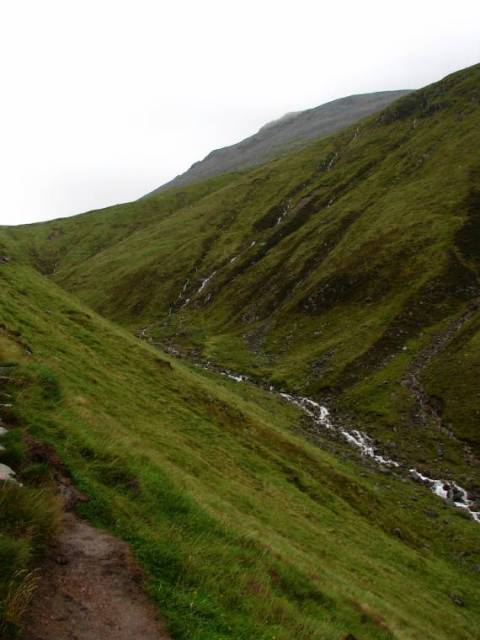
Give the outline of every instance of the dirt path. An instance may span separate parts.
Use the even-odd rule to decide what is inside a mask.
[[[143,592],[141,586],[142,574],[132,557],[127,544],[77,518],[71,513],[65,513],[65,527],[60,535],[56,546],[43,566],[40,585],[33,600],[26,625],[25,640],[169,640],[168,636],[157,617],[155,608]]]

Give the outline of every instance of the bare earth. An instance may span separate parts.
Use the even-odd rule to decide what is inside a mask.
[[[131,640],[135,638],[146,640],[169,640],[169,636],[158,619],[155,608],[141,589],[142,574],[131,555],[127,544],[77,518],[71,513],[65,513],[65,529],[60,533],[56,548],[49,556],[42,570],[41,581],[30,608],[25,635],[25,640]]]

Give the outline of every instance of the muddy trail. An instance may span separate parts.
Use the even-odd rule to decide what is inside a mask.
[[[127,544],[79,519],[72,513],[65,513],[63,529],[41,570],[41,579],[30,608],[25,627],[25,640],[130,640],[137,638],[144,640],[168,640],[169,636],[157,617],[156,610],[142,590],[142,573],[133,559]]]
[[[56,489],[63,506],[63,518],[59,533],[47,553],[38,574],[39,581],[24,622],[23,640],[130,640],[135,637],[144,640],[170,640],[156,609],[143,590],[144,578],[141,568],[134,559],[128,544],[105,531],[94,527],[74,514],[74,510],[80,503],[88,502],[88,497],[80,493],[75,487],[66,468],[51,447],[27,437],[26,442],[33,461],[45,463],[51,468],[55,479]]]

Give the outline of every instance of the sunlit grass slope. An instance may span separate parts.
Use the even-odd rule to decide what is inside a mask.
[[[475,320],[455,338],[446,368],[439,356],[419,375],[444,415],[451,438],[428,422],[420,430],[415,422],[416,401],[401,383],[417,353],[480,296],[480,219],[479,215],[480,65],[476,65],[410,95],[338,135],[316,143],[300,153],[284,156],[250,172],[227,175],[180,190],[169,191],[152,198],[69,219],[10,230],[36,266],[104,315],[133,330],[149,326],[148,335],[192,349],[213,360],[325,399],[387,445],[392,444],[401,457],[437,475],[454,474],[471,489],[480,486],[478,466],[472,470],[463,453],[466,443],[480,454],[476,384],[479,340]]]
[[[14,247],[0,240],[1,250],[12,258],[0,266],[0,334],[3,364],[8,364],[16,382],[11,386],[10,439],[2,458],[17,470],[28,491],[50,491],[49,470],[29,466],[26,453],[20,455],[22,433],[53,447],[70,472],[77,487],[91,498],[81,509],[81,514],[129,541],[148,575],[148,587],[175,639],[305,639],[338,640],[350,633],[361,639],[474,639],[480,622],[480,603],[478,597],[478,526],[444,504],[424,488],[364,466],[338,444],[337,457],[308,442],[297,432],[301,424],[297,411],[264,392],[173,361],[96,314],[25,264]],[[38,514],[20,515],[8,530],[2,517],[0,531],[1,589],[8,582],[15,567],[9,565],[9,536],[30,522],[32,531],[39,531],[38,549],[43,529]],[[26,554],[22,565],[33,567],[35,554]]]

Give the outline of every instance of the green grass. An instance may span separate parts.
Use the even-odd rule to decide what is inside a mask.
[[[30,436],[53,447],[70,471],[77,487],[91,498],[80,514],[129,541],[148,576],[148,588],[175,639],[319,638],[337,640],[350,633],[365,639],[473,638],[480,618],[477,581],[473,568],[478,562],[478,527],[421,487],[362,465],[354,453],[339,443],[334,454],[307,442],[297,431],[301,421],[297,411],[256,388],[240,385],[166,357],[94,313],[17,259],[1,268],[0,305],[3,343],[21,384],[13,406],[17,429],[27,429]],[[463,598],[463,608],[452,603],[452,592]],[[11,578],[14,567],[7,567],[3,575]],[[21,562],[32,566],[29,552]],[[399,527],[402,539],[391,532]]]
[[[1,443],[4,448],[0,453],[0,462],[17,470],[29,483],[23,487],[13,483],[1,483],[0,495],[0,634],[2,638],[18,637],[23,617],[37,579],[36,567],[46,549],[56,535],[60,521],[60,507],[46,474],[32,464],[22,436],[25,426],[11,408],[0,407],[1,422],[9,427],[8,434],[1,437]],[[18,362],[24,356],[17,343],[6,336],[3,330],[0,335],[0,369],[2,377],[1,392],[8,404],[21,402],[21,398],[30,382],[24,375]]]
[[[405,346],[410,359],[434,328],[444,325],[479,294],[480,257],[476,243],[479,228],[477,150],[480,145],[478,91],[480,68],[478,64],[410,95],[346,131],[250,171],[226,175],[132,203],[63,220],[6,230],[35,266],[100,313],[134,331],[149,325],[151,335],[161,342],[171,342],[230,367],[321,398],[329,397],[384,441],[393,438],[400,449],[406,443],[412,463],[426,465],[431,473],[443,472],[446,463],[436,455],[416,456],[418,433],[395,427],[412,423],[412,405],[399,381],[409,363],[402,354]],[[462,452],[468,423],[468,443],[479,449],[476,394],[462,397],[462,412],[458,411],[451,393],[456,377],[443,370],[446,384],[435,386],[458,443],[450,446],[455,464],[446,469],[471,475]],[[201,294],[197,293],[203,278],[216,274]],[[461,365],[474,380],[469,359]],[[286,207],[290,207],[282,224],[275,223]],[[480,483],[477,470],[469,487]]]
[[[53,447],[80,489],[90,497],[81,514],[130,542],[148,577],[148,588],[176,640],[303,639],[340,640],[350,633],[361,639],[474,639],[478,633],[478,526],[423,488],[363,463],[346,445],[319,438],[315,444],[306,438],[300,413],[259,389],[240,385],[166,356],[132,335],[146,325],[150,336],[285,387],[328,400],[338,417],[372,433],[393,457],[439,476],[452,474],[470,490],[480,485],[480,473],[471,460],[478,451],[478,322],[475,316],[421,374],[424,385],[440,405],[456,440],[414,420],[414,399],[400,383],[415,355],[478,295],[477,199],[480,65],[409,96],[355,128],[248,172],[232,174],[135,202],[65,220],[0,230],[0,253],[12,259],[0,265],[0,334],[5,354],[23,385],[15,396],[16,428],[3,455],[28,483],[49,472],[28,464],[23,432]],[[20,567],[31,568],[43,538],[34,536]],[[10,567],[0,583],[2,591],[17,569]],[[194,293],[214,270],[216,274],[202,293]],[[290,207],[283,223],[275,223],[286,206]]]
[[[9,484],[0,489],[0,512],[2,520],[0,535],[0,632],[3,638],[17,637],[21,628],[23,616],[28,606],[32,591],[38,575],[35,569],[47,547],[56,533],[58,522],[59,507],[49,490],[30,488]]]

